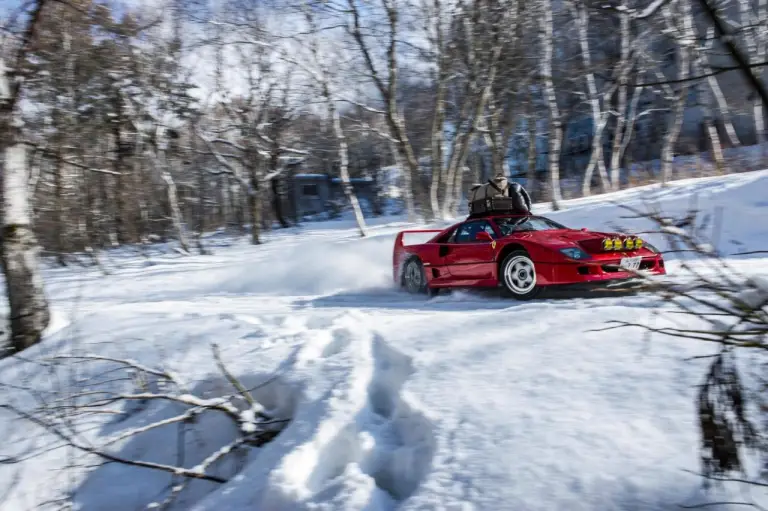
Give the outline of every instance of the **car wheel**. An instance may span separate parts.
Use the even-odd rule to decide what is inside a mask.
[[[522,250],[512,252],[506,256],[501,265],[499,280],[500,280],[505,294],[519,300],[529,300],[538,296],[541,292],[543,288],[537,285],[537,281],[535,265],[528,253]]]
[[[427,294],[431,296],[435,295],[437,291],[428,287],[427,280],[424,270],[423,264],[418,257],[411,257],[406,262],[403,268],[402,279],[402,285],[410,294]]]

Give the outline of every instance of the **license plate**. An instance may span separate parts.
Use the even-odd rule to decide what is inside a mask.
[[[639,268],[642,259],[641,255],[636,257],[626,257],[622,258],[620,263],[620,267],[626,270],[633,271],[637,271]]]

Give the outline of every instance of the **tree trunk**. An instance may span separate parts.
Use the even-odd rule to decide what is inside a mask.
[[[434,0],[435,12],[435,22],[436,34],[435,43],[438,65],[434,115],[431,136],[431,164],[432,172],[430,186],[430,205],[433,218],[440,218],[440,201],[439,192],[441,183],[444,178],[444,149],[443,145],[445,121],[445,99],[448,74],[447,70],[448,60],[445,54],[441,16],[442,12],[440,0]]]
[[[529,108],[529,113],[527,121],[528,125],[528,138],[527,161],[527,187],[532,200],[537,197],[538,190],[536,185],[537,181],[536,171],[537,155],[537,120],[535,116],[535,108],[531,97],[528,102]]]
[[[128,243],[131,241],[127,232],[126,217],[127,213],[126,188],[126,180],[123,175],[126,170],[124,162],[127,156],[125,148],[122,139],[122,132],[119,120],[122,118],[122,104],[118,93],[116,93],[113,102],[115,108],[117,112],[117,117],[112,120],[112,137],[114,145],[113,149],[114,153],[113,168],[116,185],[114,191],[115,202],[113,203],[114,213],[115,231],[117,239],[117,243],[122,244]]]
[[[169,202],[170,215],[181,247],[185,252],[189,252],[189,246],[183,224],[182,213],[179,204],[176,185],[169,171],[163,171],[162,177],[167,186],[167,198]]]
[[[0,189],[2,193],[2,232],[0,236],[0,251],[9,305],[10,345],[12,352],[19,352],[40,342],[50,319],[49,305],[46,298],[38,260],[39,248],[32,227],[27,158],[27,149],[21,138],[20,127],[23,120],[15,113],[23,81],[7,75],[5,62],[0,56],[0,148],[4,153],[0,177]],[[45,0],[38,0],[31,13],[14,66],[17,70],[25,59],[28,46],[33,39],[40,14],[45,4]]]
[[[256,245],[261,244],[262,216],[261,192],[258,173],[253,162],[249,162],[250,170],[250,181],[251,189],[248,195],[248,203],[251,219],[251,244]]]
[[[68,237],[69,222],[66,216],[66,208],[65,203],[63,166],[60,143],[57,148],[54,175],[54,184],[56,203],[57,222],[56,237],[56,258],[59,265],[66,266],[66,262],[65,253],[68,252],[67,248],[69,236]]]
[[[443,146],[445,115],[445,85],[441,70],[438,80],[435,104],[435,112],[433,122],[431,137],[431,165],[432,171],[430,187],[430,202],[433,218],[439,218],[440,214],[440,202],[439,191],[444,179],[444,157]],[[443,198],[444,202],[448,198],[444,196]]]
[[[679,44],[677,45],[678,65],[678,79],[680,84],[680,90],[672,108],[672,116],[663,142],[662,157],[661,182],[664,187],[672,176],[674,154],[676,145],[682,124],[684,111],[688,94],[688,83],[686,80],[688,76],[689,58],[689,49]]]
[[[592,72],[591,51],[589,44],[588,32],[589,18],[587,6],[579,1],[578,6],[574,8],[574,13],[577,24],[583,64],[586,71],[587,92],[592,114],[594,129],[591,154],[584,176],[582,187],[582,196],[588,196],[591,192],[591,182],[595,167],[597,167],[603,193],[609,190],[610,185],[606,171],[602,148],[602,134],[608,120],[608,112],[603,112],[601,106],[594,73]],[[607,103],[613,95],[612,91],[604,97],[603,103]]]
[[[698,90],[699,103],[703,113],[702,123],[707,135],[711,156],[714,162],[718,174],[722,174],[725,170],[725,161],[723,153],[721,141],[714,122],[712,112],[712,96],[708,87],[697,82],[694,86]],[[699,51],[693,62],[693,71],[694,75],[700,75],[704,73],[703,57]]]
[[[760,0],[760,5],[758,5],[758,14],[763,14],[762,18],[751,15],[751,2],[748,0],[739,0],[740,20],[742,25],[749,28],[744,29],[742,35],[746,48],[746,55],[748,56],[750,64],[755,64],[765,60],[765,45],[762,40],[762,34],[758,31],[761,29],[755,27],[754,23],[759,20],[765,20],[768,13],[767,4],[765,0]],[[762,101],[759,95],[755,95],[753,102],[753,112],[754,126],[757,144],[762,144],[765,140],[765,120]],[[761,68],[758,67],[751,71],[759,77]]]
[[[542,46],[541,67],[541,73],[543,81],[545,98],[549,109],[548,164],[552,209],[559,210],[562,199],[560,184],[560,177],[559,160],[562,142],[562,129],[552,73],[552,66],[554,38],[553,18],[551,0],[540,0],[539,38]]]
[[[481,117],[489,100],[498,70],[498,65],[502,52],[504,40],[500,33],[501,29],[497,28],[497,32],[493,41],[492,51],[484,84],[473,109],[468,109],[469,116],[466,120],[467,127],[466,131],[459,134],[454,138],[453,147],[446,174],[449,180],[452,180],[452,194],[447,194],[443,207],[445,219],[457,213],[463,190],[463,173],[472,143],[476,136]],[[505,19],[499,22],[502,27],[506,26],[504,21],[516,12],[513,7],[505,12]],[[471,88],[473,95],[478,89],[477,81],[480,75],[475,75],[475,83]]]
[[[19,135],[14,128],[5,129],[4,142],[9,143],[4,152],[4,165],[2,174],[3,206],[2,263],[10,309],[11,347],[14,352],[20,352],[40,342],[42,335],[50,320],[48,303],[44,293],[43,283],[38,264],[38,245],[31,225],[28,189],[27,149],[24,143],[16,141]]]
[[[611,162],[610,166],[611,178],[611,189],[617,192],[620,188],[621,150],[622,141],[627,119],[627,84],[629,73],[629,67],[627,63],[629,59],[630,42],[629,33],[629,16],[624,10],[620,14],[620,39],[621,51],[620,66],[622,66],[619,77],[618,96],[617,113],[613,144],[611,151]],[[625,2],[622,2],[622,6],[626,7]]]
[[[619,149],[619,160],[622,167],[627,169],[629,168],[626,164],[626,150],[632,139],[638,113],[638,104],[643,91],[643,87],[635,87],[630,103],[626,126]]]
[[[206,190],[206,180],[205,171],[201,168],[197,168],[198,178],[198,196],[197,215],[196,243],[198,251],[201,255],[206,255],[208,252],[205,247],[203,241],[203,237],[206,227],[206,210],[205,206]]]
[[[737,135],[731,119],[731,113],[725,97],[719,85],[716,76],[712,75],[707,78],[709,86],[717,104],[724,127],[730,143],[734,147],[739,147],[741,143]],[[714,29],[710,27],[707,31],[707,39],[710,41],[705,50],[709,56],[714,40]],[[711,68],[708,58],[705,60],[702,54],[701,61],[704,72],[711,75]]]
[[[282,196],[280,189],[280,176],[276,176],[270,179],[270,186],[272,202],[272,207],[275,217],[282,228],[286,228],[290,226],[285,217],[283,209]]]
[[[155,154],[155,158],[162,167],[161,174],[162,178],[166,184],[167,199],[169,204],[169,212],[181,249],[185,252],[189,252],[189,245],[183,222],[183,215],[179,203],[177,187],[170,171],[170,162],[164,149]]]
[[[760,96],[756,94],[755,102],[753,108],[756,129],[758,134],[757,139],[758,143],[765,144],[768,140],[768,126],[766,122],[766,115],[768,112],[768,106]],[[757,53],[752,60],[758,62],[765,62],[768,55],[768,34],[765,33],[766,29],[764,27],[760,38],[757,43]],[[768,0],[759,0],[756,19],[763,20],[763,25],[768,18]],[[764,67],[759,67],[756,72],[763,75],[763,83],[766,83],[766,75]],[[768,155],[768,146],[763,146],[763,156]]]
[[[409,222],[416,222],[416,211],[413,194],[413,188],[411,185],[411,174],[403,161],[402,156],[398,150],[395,141],[390,141],[390,148],[394,158],[396,167],[403,176],[402,185],[402,192]]]
[[[348,168],[348,147],[341,123],[339,114],[333,102],[329,100],[328,103],[332,119],[334,131],[339,146],[338,150],[339,152],[340,166],[339,171],[344,193],[352,208],[361,238],[366,236],[366,227],[364,217],[357,197],[351,183]]]

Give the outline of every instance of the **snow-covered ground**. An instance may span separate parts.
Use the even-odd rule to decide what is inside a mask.
[[[653,296],[559,296],[528,303],[503,300],[491,293],[458,292],[429,299],[401,294],[391,285],[391,251],[394,234],[410,224],[378,222],[367,239],[358,239],[353,225],[334,221],[269,235],[265,246],[251,247],[245,239],[219,246],[208,256],[113,257],[108,277],[92,269],[46,269],[46,284],[55,314],[45,342],[17,357],[0,361],[0,383],[35,387],[44,391],[67,385],[34,361],[50,356],[86,352],[160,366],[179,375],[200,393],[220,394],[223,385],[210,351],[215,342],[228,368],[250,387],[279,374],[279,378],[253,393],[264,406],[293,420],[273,442],[251,452],[228,483],[195,482],[177,500],[177,510],[382,510],[395,509],[500,510],[664,510],[705,501],[698,476],[698,436],[694,396],[706,361],[686,359],[713,349],[697,342],[645,336],[640,329],[594,331],[613,318],[658,325],[680,323],[683,317],[666,314]],[[0,507],[24,511],[52,499],[70,498],[82,510],[136,510],[165,497],[172,475],[113,463],[84,473],[65,469],[77,462],[71,449],[45,449],[56,441],[0,409],[0,459],[36,447],[43,453],[21,464],[0,464]],[[619,218],[626,213],[608,200],[642,207],[645,200],[668,213],[681,213],[693,203],[714,220],[719,206],[725,207],[716,249],[726,254],[768,248],[768,175],[768,171],[672,183],[666,190],[650,187],[568,202],[564,211],[536,210],[570,226],[600,229],[619,224],[636,231],[650,227],[645,221]],[[185,461],[177,457],[178,428],[170,425],[113,447],[121,457],[193,466],[232,439],[231,425],[213,421],[198,425],[185,438]],[[89,442],[168,417],[174,410],[166,404],[137,412],[121,423],[96,417],[83,437]],[[768,258],[733,256],[733,264],[745,273],[768,275]],[[31,407],[32,396],[0,387],[0,401]],[[673,279],[680,262],[670,254],[668,268]],[[651,242],[664,249],[663,239],[650,235]]]

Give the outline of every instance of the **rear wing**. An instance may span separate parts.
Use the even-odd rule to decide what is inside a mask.
[[[398,232],[395,239],[393,250],[393,277],[396,284],[399,283],[399,279],[405,245],[403,239],[405,234],[422,233],[440,233],[444,231],[444,229],[414,229],[410,230],[406,230]]]

